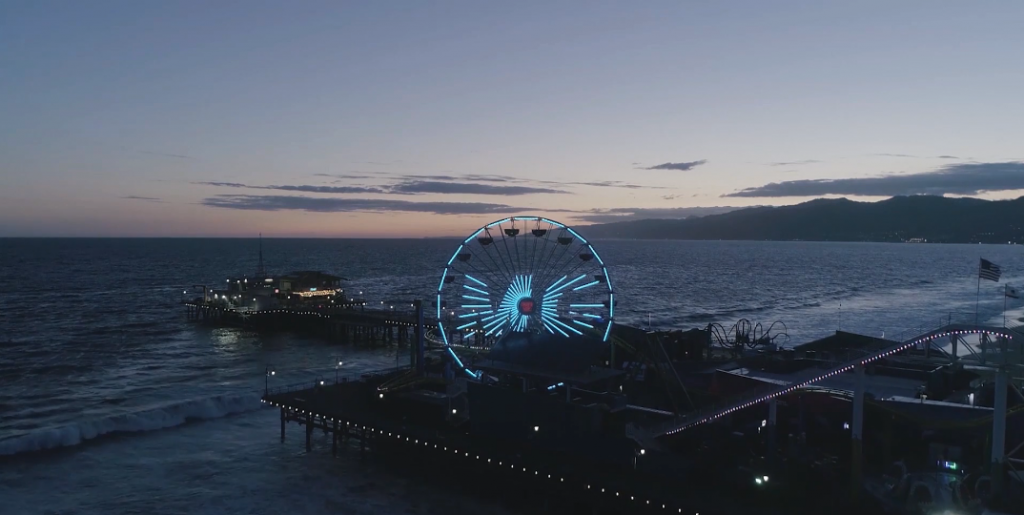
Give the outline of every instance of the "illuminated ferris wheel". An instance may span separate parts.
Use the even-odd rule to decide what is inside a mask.
[[[591,336],[607,342],[612,326],[615,299],[607,268],[591,244],[573,229],[550,219],[532,216],[517,216],[496,221],[479,229],[461,243],[444,268],[438,287],[436,303],[440,332],[448,351],[459,367],[465,368],[449,341],[450,333],[491,343],[514,333],[544,333],[564,338]]]

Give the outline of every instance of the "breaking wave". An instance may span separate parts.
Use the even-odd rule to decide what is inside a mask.
[[[116,433],[145,432],[178,426],[190,421],[213,419],[235,414],[261,409],[258,395],[248,394],[246,395],[224,395],[201,399],[195,399],[112,416],[82,421],[59,427],[34,430],[22,435],[0,440],[0,456],[10,456],[25,453],[74,446],[85,441]]]

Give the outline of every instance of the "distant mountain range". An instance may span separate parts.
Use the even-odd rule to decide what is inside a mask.
[[[1024,243],[1024,197],[1013,200],[993,201],[970,198],[951,198],[932,196],[903,196],[877,202],[858,202],[845,199],[819,199],[791,206],[747,208],[720,214],[682,219],[650,219],[589,225],[579,228],[587,238],[728,240],[779,240],[895,242],[924,240],[936,243]]]

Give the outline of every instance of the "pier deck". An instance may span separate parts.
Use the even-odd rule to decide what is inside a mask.
[[[478,411],[487,398],[486,385],[469,391],[456,385],[382,393],[377,387],[405,373],[408,368],[399,368],[332,383],[312,383],[267,391],[262,402],[281,411],[281,440],[285,442],[286,426],[290,421],[304,428],[306,451],[312,451],[315,430],[331,435],[332,453],[337,456],[356,446],[362,454],[373,454],[397,461],[405,469],[429,462],[434,474],[442,466],[446,475],[457,469],[462,470],[460,481],[478,481],[510,491],[546,491],[556,499],[622,513],[750,514],[801,513],[800,508],[781,510],[772,490],[753,492],[714,482],[696,463],[670,451],[637,448],[635,441],[556,427],[552,421],[567,418],[572,409],[537,423],[534,418],[509,425],[503,420],[487,420],[497,412],[512,409],[516,402]],[[522,392],[522,398],[538,399],[533,410],[546,411],[562,403],[555,394],[546,399]],[[503,390],[501,396],[518,395],[513,391]],[[478,396],[476,403],[466,402],[466,397]],[[503,428],[495,431],[495,421]]]

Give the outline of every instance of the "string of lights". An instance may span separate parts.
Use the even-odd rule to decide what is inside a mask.
[[[345,422],[345,431],[352,429],[364,430],[375,436],[391,439],[396,442],[417,446],[421,445],[425,448],[474,460],[491,467],[500,467],[534,476],[539,480],[566,483],[566,476],[549,473],[538,468],[507,460],[484,456],[476,452],[471,452],[441,443],[432,442],[425,439],[396,432],[343,420],[321,413],[294,407],[264,398],[260,401],[266,405],[284,410],[293,414],[306,415],[311,418],[319,418],[324,424]],[[629,494],[621,490],[599,485],[585,480],[573,485],[571,480],[568,486],[614,498],[627,499],[656,509],[658,505],[668,513],[688,513],[699,514],[661,501]],[[533,429],[536,433],[541,429],[534,425]],[[645,455],[645,451],[641,449],[638,454]],[[379,399],[385,399],[384,394],[380,394]]]

